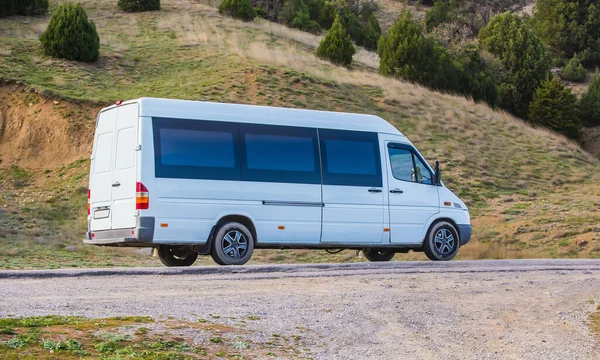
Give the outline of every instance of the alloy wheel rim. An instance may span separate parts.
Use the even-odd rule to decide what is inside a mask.
[[[246,238],[244,234],[237,230],[233,230],[226,233],[223,237],[221,241],[221,246],[224,254],[229,257],[233,259],[238,259],[242,258],[246,255],[247,251],[248,243]]]
[[[435,246],[437,251],[442,255],[446,255],[452,252],[455,246],[455,240],[454,236],[451,231],[445,228],[442,228],[436,232],[435,237]]]

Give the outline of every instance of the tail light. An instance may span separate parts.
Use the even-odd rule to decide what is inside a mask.
[[[91,197],[91,191],[92,190],[88,189],[88,195],[87,210],[87,214],[90,215],[91,213],[91,205],[90,201]]]
[[[137,182],[136,185],[136,210],[141,210],[148,209],[149,207],[149,194],[147,189],[141,182]]]

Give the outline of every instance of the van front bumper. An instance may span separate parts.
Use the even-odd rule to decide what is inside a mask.
[[[155,217],[137,217],[136,227],[132,228],[109,230],[88,231],[86,234],[86,239],[83,240],[83,243],[104,246],[126,246],[137,247],[152,246],[155,226]]]
[[[460,240],[460,245],[462,246],[468,243],[469,242],[472,235],[472,226],[470,225],[458,225],[458,228]]]

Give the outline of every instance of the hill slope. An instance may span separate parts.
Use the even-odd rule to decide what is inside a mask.
[[[446,185],[464,198],[472,210],[476,227],[474,242],[462,250],[461,257],[482,257],[595,256],[600,250],[600,234],[593,229],[600,226],[600,163],[575,144],[551,132],[530,127],[519,120],[463,98],[432,92],[419,86],[381,77],[376,74],[376,56],[363,50],[357,52],[353,69],[340,68],[317,59],[313,54],[320,38],[261,20],[248,24],[219,16],[212,4],[189,0],[163,0],[161,12],[128,14],[117,11],[114,0],[89,0],[82,3],[98,27],[102,44],[100,61],[95,64],[82,64],[47,58],[42,54],[37,36],[45,27],[48,17],[0,19],[0,78],[22,81],[32,87],[10,83],[0,88],[0,159],[0,205],[9,209],[0,218],[0,228],[15,230],[23,237],[43,234],[68,247],[83,228],[87,167],[95,116],[100,106],[121,99],[150,96],[372,113],[387,119],[410,138],[430,161],[441,160]],[[322,260],[307,252],[264,253],[271,261]],[[40,209],[61,209],[59,218],[37,216]],[[63,231],[72,227],[69,219],[78,219],[79,228],[66,238]],[[352,255],[340,255],[335,259],[347,259]]]

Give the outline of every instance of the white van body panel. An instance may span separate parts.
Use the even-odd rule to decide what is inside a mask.
[[[328,248],[372,246],[398,248],[420,248],[431,224],[443,218],[471,228],[465,205],[445,187],[398,180],[393,176],[389,148],[390,144],[403,144],[420,157],[418,152],[406,137],[390,124],[377,116],[218,103],[144,98],[103,109],[98,118],[90,173],[91,209],[87,242],[100,245],[153,246],[160,244],[201,246],[207,244],[221,219],[248,219],[255,237],[256,247],[291,247]],[[173,124],[178,122],[219,127],[236,127],[231,140],[246,150],[234,149],[235,154],[244,154],[238,161],[243,177],[215,179],[177,175],[159,176],[159,167],[165,166],[161,153],[169,154],[168,162],[179,163],[178,155],[201,160],[193,148],[187,154],[169,155],[171,143],[161,144],[163,136],[174,130],[186,142],[186,129],[160,127],[156,124]],[[315,173],[319,173],[319,181],[281,180],[251,180],[245,176],[254,170],[246,157],[254,135],[269,138],[271,129],[284,128],[308,134],[303,141],[312,139],[313,151],[317,159]],[[345,153],[333,153],[341,149],[361,149],[355,153],[357,164],[366,151],[375,154],[374,168],[355,169],[351,159],[344,165],[329,166],[327,161],[340,162]],[[149,208],[142,210],[135,210],[137,181],[148,189]],[[443,204],[449,201],[462,207],[446,208]],[[358,172],[358,181],[345,184]],[[273,154],[285,149],[270,149]],[[424,169],[434,171],[425,162]],[[368,140],[353,139],[355,135]],[[400,188],[403,193],[391,193]]]

